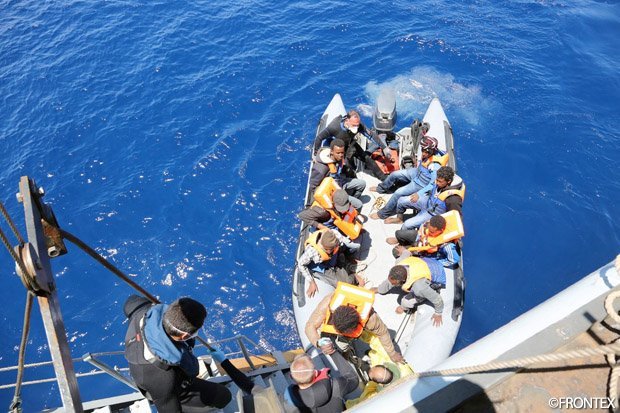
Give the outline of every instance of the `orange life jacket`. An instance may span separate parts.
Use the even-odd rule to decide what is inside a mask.
[[[463,201],[464,201],[465,194],[466,188],[465,184],[463,183],[460,188],[447,189],[447,190],[440,192],[437,194],[437,198],[441,200],[441,201],[445,201],[449,196],[456,195],[460,196]]]
[[[305,242],[306,246],[310,245],[318,251],[323,262],[331,259],[338,251],[339,247],[337,247],[333,250],[331,254],[328,254],[319,243],[319,239],[321,235],[327,231],[331,231],[328,229],[319,230],[314,232],[309,236]]]
[[[338,282],[337,287],[332,296],[325,319],[321,327],[322,332],[345,336],[347,337],[356,338],[360,336],[371,315],[375,297],[375,293],[366,289],[342,282]],[[360,322],[354,331],[347,334],[344,334],[336,330],[333,324],[332,315],[337,308],[343,305],[350,306],[354,308],[360,317]]]
[[[449,154],[445,153],[447,154],[441,155],[433,155],[429,157],[426,161],[421,162],[421,165],[427,168],[433,163],[437,163],[441,165],[442,166],[446,166],[448,162],[449,158]]]
[[[326,177],[316,189],[314,195],[315,202],[313,206],[317,204],[329,212],[334,222],[334,224],[338,229],[352,240],[357,239],[364,225],[357,219],[358,213],[356,209],[350,206],[348,211],[341,216],[334,208],[332,198],[334,192],[341,188],[332,177]]]
[[[440,215],[446,219],[446,228],[438,235],[432,238],[428,233],[428,224],[421,227],[418,234],[418,245],[413,247],[408,248],[408,250],[413,252],[418,251],[427,251],[448,242],[455,241],[464,236],[464,230],[460,214],[455,210],[453,210]]]

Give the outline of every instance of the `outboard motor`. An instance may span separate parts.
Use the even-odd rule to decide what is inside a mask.
[[[373,124],[376,131],[380,133],[386,133],[389,135],[394,129],[396,123],[397,117],[395,97],[395,92],[390,89],[383,89],[380,94],[377,100],[373,116]]]

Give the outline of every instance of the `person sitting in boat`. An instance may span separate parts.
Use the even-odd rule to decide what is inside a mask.
[[[362,224],[357,217],[358,213],[351,202],[351,198],[344,189],[337,189],[332,193],[331,200],[327,194],[326,198],[322,196],[322,191],[316,191],[319,196],[315,197],[316,201],[309,207],[301,211],[298,216],[305,224],[315,229],[321,230],[330,229],[338,229],[343,236],[340,240],[348,250],[349,253],[354,253],[359,250],[360,244],[354,241],[358,239],[363,228]]]
[[[341,354],[336,352],[330,356],[337,370],[337,376],[331,376],[329,368],[316,369],[310,356],[306,354],[301,354],[296,356],[290,366],[291,377],[296,384],[289,386],[284,393],[284,400],[301,411],[328,412],[341,412],[345,410],[345,396],[358,388],[359,378],[353,368],[344,358]],[[292,411],[285,405],[287,411]]]
[[[336,350],[331,339],[324,340],[331,337],[335,337],[339,350],[346,351],[350,341],[359,338],[364,332],[378,337],[380,344],[393,362],[398,363],[404,361],[403,357],[395,348],[387,327],[373,308],[375,292],[346,283],[340,282],[334,292],[326,296],[317,306],[309,318],[305,326],[305,333],[308,339],[312,343],[325,354],[333,354]]]
[[[312,195],[316,190],[327,177],[331,177],[339,187],[345,190],[350,196],[350,201],[359,212],[363,205],[361,197],[366,185],[364,180],[356,178],[355,172],[347,165],[344,162],[345,145],[341,139],[334,139],[330,144],[330,148],[321,148],[315,157],[310,174],[309,190]]]
[[[401,249],[396,248],[396,255],[401,258],[405,258],[411,255],[422,256],[437,259],[444,267],[451,268],[455,268],[458,264],[460,260],[460,256],[457,250],[455,243],[464,236],[463,226],[460,215],[457,211],[450,211],[442,215],[433,216],[430,220],[426,222],[417,230],[397,230],[394,237],[387,238],[387,242],[393,245],[398,243],[401,246],[406,246]]]
[[[437,175],[430,193],[420,196],[417,192],[409,197],[402,197],[398,200],[397,207],[397,214],[398,218],[394,223],[403,222],[404,213],[408,209],[412,209],[419,212],[413,217],[405,221],[401,229],[416,229],[433,216],[454,210],[462,215],[462,204],[464,199],[466,187],[461,177],[455,174],[454,170],[448,166],[443,166],[437,171]]]
[[[399,222],[398,218],[389,218],[396,213],[398,200],[402,197],[411,195],[415,193],[421,196],[430,191],[436,178],[436,173],[439,168],[447,164],[448,159],[448,155],[439,152],[437,139],[429,136],[424,136],[420,143],[422,156],[416,168],[402,169],[392,172],[383,182],[376,186],[370,188],[371,191],[382,193],[394,192],[388,201],[385,206],[375,213],[371,214],[369,218],[376,219],[384,219],[386,224]]]
[[[379,294],[387,294],[394,287],[401,287],[406,294],[401,300],[400,306],[396,307],[396,312],[400,314],[407,310],[411,310],[418,304],[426,300],[434,307],[435,311],[432,317],[433,324],[436,328],[442,325],[442,314],[444,306],[439,290],[445,287],[446,279],[446,275],[443,266],[437,260],[429,258],[421,258],[412,256],[404,259],[391,269],[386,280],[371,290]]]
[[[337,230],[325,229],[311,233],[305,243],[305,248],[303,254],[298,258],[297,263],[298,269],[308,284],[308,288],[306,292],[308,297],[313,297],[318,290],[318,286],[314,278],[316,276],[328,284],[335,287],[339,281],[350,283],[358,282],[363,286],[364,280],[355,274],[349,274],[345,266],[338,261],[338,252],[341,243],[346,242],[346,237],[342,236]]]
[[[125,357],[128,361],[130,374],[141,393],[154,403],[158,412],[178,412],[195,409],[203,410],[209,406],[222,409],[231,401],[232,396],[230,391],[225,385],[196,378],[199,372],[199,361],[193,353],[195,337],[203,325],[207,312],[202,304],[188,297],[178,299],[170,305],[154,304],[146,298],[135,295],[131,295],[124,304],[124,312],[129,321],[125,341]],[[254,383],[232,364],[221,351],[213,350],[209,354],[217,361],[240,389],[249,394],[253,390]]]
[[[361,147],[354,139],[358,133],[364,136],[368,141],[372,142],[374,147],[380,147],[383,151],[386,158],[391,160],[391,153],[385,141],[381,140],[375,132],[370,130],[361,122],[359,113],[354,110],[350,110],[346,116],[339,115],[332,120],[329,125],[317,134],[313,146],[313,153],[317,154],[324,141],[329,142],[333,139],[338,138],[344,142],[345,146],[345,162],[355,171],[355,159],[359,159],[371,173],[374,176],[383,181],[387,176],[376,163],[372,158],[370,153],[366,152]]]

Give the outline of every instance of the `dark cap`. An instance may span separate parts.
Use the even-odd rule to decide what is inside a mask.
[[[333,194],[332,198],[336,211],[343,213],[348,211],[350,206],[349,196],[347,192],[342,189],[338,189]]]
[[[338,246],[340,243],[339,241],[335,235],[331,230],[326,230],[321,236],[319,241],[321,245],[323,248],[332,249]]]

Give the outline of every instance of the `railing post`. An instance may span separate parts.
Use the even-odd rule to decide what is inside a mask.
[[[256,369],[251,359],[251,357],[245,346],[241,337],[237,339],[239,346],[243,354],[251,369],[254,370]]]
[[[89,363],[94,366],[105,372],[111,376],[115,378],[121,382],[136,390],[138,390],[137,386],[130,380],[120,373],[104,363],[98,360],[90,353],[86,353],[86,354],[82,356],[82,360]]]

